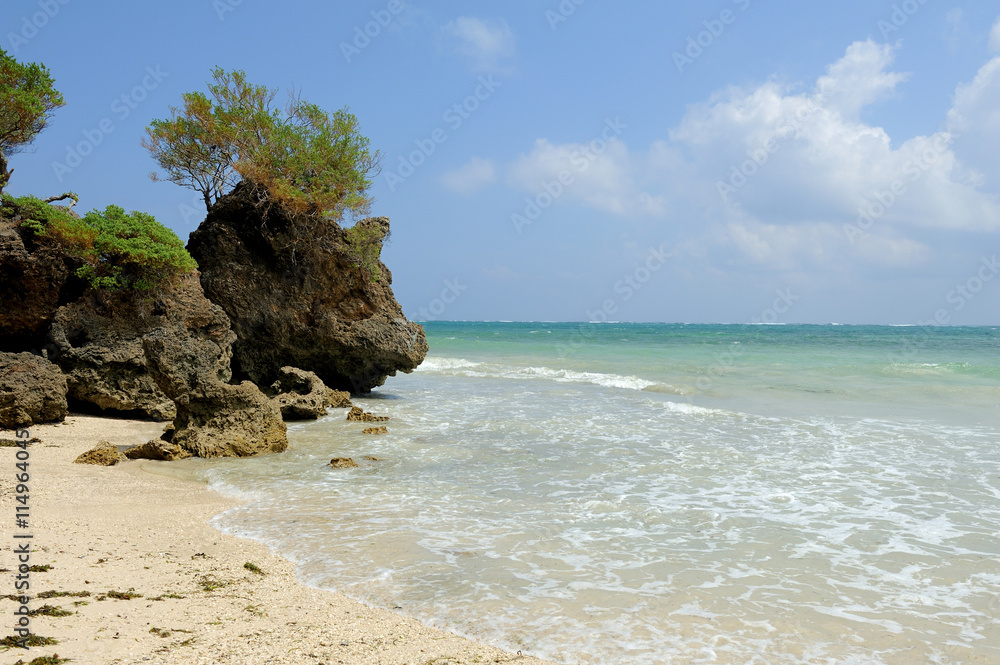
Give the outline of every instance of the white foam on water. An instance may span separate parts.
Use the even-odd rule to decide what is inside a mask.
[[[216,518],[223,529],[262,540],[297,562],[301,579],[316,586],[341,590],[375,606],[401,606],[423,621],[517,650],[580,665],[660,665],[664,663],[814,664],[935,662],[940,654],[961,654],[939,662],[1000,662],[1000,571],[994,563],[1000,548],[1000,452],[994,430],[898,420],[819,417],[769,418],[660,399],[625,376],[434,357],[394,389],[403,399],[360,405],[391,415],[389,437],[365,438],[337,417],[292,429],[290,451],[279,456],[210,464],[213,486],[253,501]],[[333,470],[323,466],[332,456],[380,457],[359,469]]]
[[[415,371],[436,373],[477,378],[518,379],[539,379],[560,382],[585,383],[605,387],[675,394],[687,394],[685,390],[639,377],[536,366],[517,366],[494,363],[478,362],[457,358],[444,358],[436,357],[426,359]]]
[[[706,415],[733,414],[729,412],[723,410],[708,408],[681,402],[665,401],[662,404],[665,409],[672,412],[693,415]]]

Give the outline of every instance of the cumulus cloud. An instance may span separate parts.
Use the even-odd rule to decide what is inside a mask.
[[[508,24],[502,19],[487,19],[464,16],[451,21],[442,28],[442,33],[456,52],[465,58],[467,62],[474,70],[485,72],[502,70],[505,66],[507,60],[515,55],[516,49],[515,37]]]
[[[491,161],[482,159],[474,156],[469,162],[454,170],[445,173],[441,178],[442,183],[449,189],[458,193],[465,195],[471,194],[488,184],[493,182],[497,179],[495,166]]]
[[[536,192],[562,170],[573,174],[577,182],[563,197],[579,200],[599,210],[617,215],[658,214],[668,221],[697,220],[714,245],[737,250],[746,262],[784,269],[844,261],[896,266],[913,265],[927,259],[931,250],[918,239],[932,231],[1000,231],[1000,171],[995,158],[1000,145],[1000,57],[985,65],[972,82],[958,87],[953,108],[941,132],[894,141],[883,128],[865,123],[860,116],[865,109],[894,95],[908,75],[892,71],[893,48],[868,41],[855,43],[806,91],[771,80],[750,89],[730,88],[714,94],[704,103],[693,105],[669,135],[643,151],[632,150],[617,137],[586,171],[573,171],[574,157],[586,150],[587,143],[553,144],[543,138],[509,167],[507,181],[513,187]]]
[[[974,185],[982,186],[995,192],[1000,191],[1000,165],[997,161],[997,155],[1000,150],[1000,57],[996,57],[983,66],[971,82],[958,86],[952,107],[948,115],[948,128],[955,136],[957,153],[972,172],[968,174],[968,182]]]
[[[826,109],[838,111],[846,117],[852,119],[856,118],[862,109],[886,98],[894,92],[897,85],[908,78],[907,74],[885,71],[894,59],[891,47],[887,45],[879,45],[869,40],[865,42],[856,42],[847,49],[845,56],[828,68],[827,74],[817,80],[816,93]]]

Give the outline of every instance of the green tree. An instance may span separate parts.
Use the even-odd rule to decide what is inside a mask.
[[[274,106],[275,90],[249,83],[243,71],[228,72],[215,67],[208,95],[200,92],[184,93],[182,107],[172,107],[170,119],[152,121],[143,143],[166,174],[165,179],[202,193],[207,208],[242,180],[256,187],[270,200],[293,212],[313,214],[338,222],[347,214],[358,216],[367,212],[373,199],[367,193],[379,169],[380,153],[369,149],[369,140],[360,134],[357,118],[346,109],[330,114],[293,93],[283,110]],[[154,181],[162,178],[153,172]]]
[[[63,97],[53,86],[54,82],[47,68],[39,63],[20,64],[0,48],[0,194],[8,183],[13,170],[8,168],[8,157],[23,150],[47,125],[52,111],[64,105]]]

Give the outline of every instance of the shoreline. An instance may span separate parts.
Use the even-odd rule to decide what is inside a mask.
[[[42,441],[30,445],[30,532],[34,537],[31,565],[50,566],[48,571],[30,573],[31,610],[50,605],[74,613],[68,616],[32,616],[31,633],[59,640],[57,645],[0,651],[0,665],[56,654],[77,664],[176,664],[213,663],[455,665],[516,662],[525,665],[544,665],[547,661],[511,653],[427,626],[395,611],[370,607],[338,593],[311,588],[297,581],[294,564],[259,542],[222,533],[210,524],[211,517],[241,504],[199,483],[146,468],[170,462],[128,461],[112,467],[72,464],[75,458],[104,439],[120,446],[142,443],[162,432],[163,423],[71,414],[64,423],[32,426],[29,433]],[[5,529],[1,568],[9,568],[1,597],[16,593],[15,528]],[[4,597],[2,638],[14,633],[17,603]],[[15,500],[13,482],[3,483],[0,504],[13,522]],[[14,475],[16,448],[0,448],[6,477]],[[47,590],[71,594],[43,600],[35,596]],[[13,439],[13,431],[3,431],[0,436]]]

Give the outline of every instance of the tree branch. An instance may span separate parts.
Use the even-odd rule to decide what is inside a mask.
[[[79,202],[79,196],[72,192],[67,192],[60,195],[50,197],[44,200],[45,203],[50,203],[67,199],[72,199],[73,203],[69,204],[69,209],[70,209]]]

